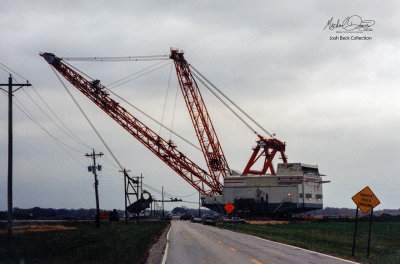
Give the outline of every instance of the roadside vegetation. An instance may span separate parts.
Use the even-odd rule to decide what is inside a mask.
[[[369,222],[358,222],[357,240],[356,244],[355,257],[351,257],[354,227],[354,223],[350,222],[326,222],[304,223],[294,223],[274,225],[226,224],[218,223],[218,227],[253,235],[271,240],[304,248],[344,258],[366,263],[388,264],[389,263],[400,263],[400,222],[377,222],[373,223],[371,240],[370,257],[366,258]]]
[[[18,233],[14,234],[14,239],[11,245],[11,257],[7,253],[7,234],[0,234],[0,263],[57,263],[57,264],[70,263],[144,263],[150,247],[161,232],[169,223],[168,222],[157,222],[123,225],[125,224],[103,224],[100,230],[91,225],[76,225],[77,229],[42,232],[36,232]]]

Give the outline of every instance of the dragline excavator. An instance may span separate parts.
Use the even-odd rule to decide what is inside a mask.
[[[328,181],[323,181],[317,166],[300,163],[288,163],[285,153],[286,144],[264,130],[268,134],[269,138],[262,136],[253,130],[258,137],[257,143],[249,160],[242,173],[231,170],[226,159],[197,83],[196,79],[204,84],[208,83],[215,87],[199,72],[185,60],[183,51],[171,48],[169,59],[173,60],[179,84],[209,171],[203,169],[178,150],[175,144],[170,141],[164,139],[139,120],[118,103],[110,97],[111,92],[97,80],[87,80],[80,71],[70,65],[62,58],[58,57],[51,53],[44,53],[40,54],[54,69],[132,135],[199,192],[201,196],[202,205],[220,213],[227,213],[224,209],[225,204],[229,202],[233,204],[235,208],[233,212],[243,216],[264,215],[278,215],[309,211],[322,208],[322,184]],[[283,161],[277,165],[276,172],[272,162],[277,153]],[[259,170],[252,168],[257,164],[262,164]],[[243,112],[238,106],[228,99],[232,103]]]

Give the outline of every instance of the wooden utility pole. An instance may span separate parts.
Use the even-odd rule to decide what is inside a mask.
[[[136,194],[137,200],[138,202],[140,198],[138,197],[140,197],[139,193],[141,192],[139,188],[140,188],[140,184],[141,176],[139,177],[140,176],[136,177],[137,181],[137,185],[136,188],[137,186]],[[140,224],[139,223],[139,216],[140,212],[137,212],[136,219],[136,225]]]
[[[128,193],[127,178],[129,177],[127,172],[130,172],[130,170],[126,170],[125,168],[119,172],[123,172],[124,176],[124,193],[125,209],[125,222],[127,225],[128,221],[128,216],[127,205]],[[128,180],[129,182],[129,179]]]
[[[8,193],[8,241],[10,242],[12,238],[13,228],[13,129],[12,122],[13,118],[12,111],[12,97],[14,92],[25,86],[32,86],[28,82],[28,80],[26,84],[13,84],[12,74],[10,74],[7,84],[0,84],[0,86],[8,86],[8,92],[1,88],[3,90],[8,93],[8,185],[7,189]],[[17,89],[13,91],[13,87],[19,86]]]
[[[201,205],[200,192],[199,193],[199,207],[198,211],[199,219],[201,216],[201,208],[200,210]]]
[[[162,185],[162,219],[164,219],[164,189]]]
[[[97,169],[101,170],[101,166],[96,166],[96,157],[98,156],[100,157],[104,154],[102,153],[95,153],[95,151],[93,148],[93,152],[90,154],[85,154],[86,157],[91,157],[93,160],[93,165],[91,166],[89,166],[89,171],[90,171],[94,174],[95,184],[95,188],[96,208],[96,215],[95,220],[97,229],[98,228],[100,228],[100,212],[99,205],[98,188]]]

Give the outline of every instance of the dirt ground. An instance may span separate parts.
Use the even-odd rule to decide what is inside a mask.
[[[75,227],[69,227],[61,225],[22,225],[20,226],[14,226],[13,228],[13,232],[16,233],[39,232],[54,231],[61,230],[78,229]],[[5,234],[7,233],[7,229],[1,229],[0,232],[0,236],[1,234]]]

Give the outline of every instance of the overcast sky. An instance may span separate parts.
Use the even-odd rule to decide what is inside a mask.
[[[399,208],[400,110],[400,78],[399,72],[400,56],[399,15],[400,7],[398,1],[328,1],[213,1],[2,1],[0,3],[0,32],[1,38],[0,61],[30,81],[36,90],[62,121],[85,143],[106,155],[98,160],[105,170],[100,173],[100,204],[103,209],[123,208],[123,178],[111,157],[39,53],[52,52],[61,57],[74,56],[115,56],[169,54],[170,46],[184,49],[186,59],[267,129],[287,144],[288,162],[300,162],[317,165],[331,183],[324,185],[324,207],[354,207],[351,196],[368,185],[382,202],[377,209]],[[91,208],[95,207],[93,177],[85,168],[92,162],[83,155],[91,149],[74,141],[53,124],[36,105],[40,105],[48,115],[52,115],[31,87],[15,93],[15,99],[27,109],[51,135],[75,150],[66,147],[68,153],[18,109],[14,107],[14,207]],[[131,171],[131,175],[143,174],[145,183],[160,190],[163,185],[167,192],[179,196],[190,196],[184,200],[197,201],[195,190],[84,96],[68,83],[68,87],[123,165]],[[196,144],[196,137],[180,91],[177,98],[175,119],[172,123],[177,85],[176,75],[173,70],[168,90],[171,63],[167,63],[162,68],[113,90],[158,120],[162,120],[164,100],[167,101],[163,122]],[[203,89],[203,95],[231,169],[242,171],[251,154],[251,148],[255,143],[256,137],[208,92]],[[106,63],[70,62],[87,74],[108,84],[151,65],[156,62],[126,62]],[[0,92],[0,210],[7,209],[7,97]],[[362,19],[375,21],[371,31],[358,34],[342,34],[324,28],[331,18],[343,20],[351,15],[359,15]],[[206,168],[200,151],[173,137],[179,149],[201,166]],[[161,128],[127,106],[131,113],[158,132]],[[369,36],[372,40],[329,40],[336,36]],[[8,74],[0,69],[0,83],[6,83]],[[170,133],[161,129],[161,135],[168,140]],[[16,81],[24,81],[16,75]],[[184,206],[195,207],[192,203]],[[172,204],[169,208],[182,204]]]

